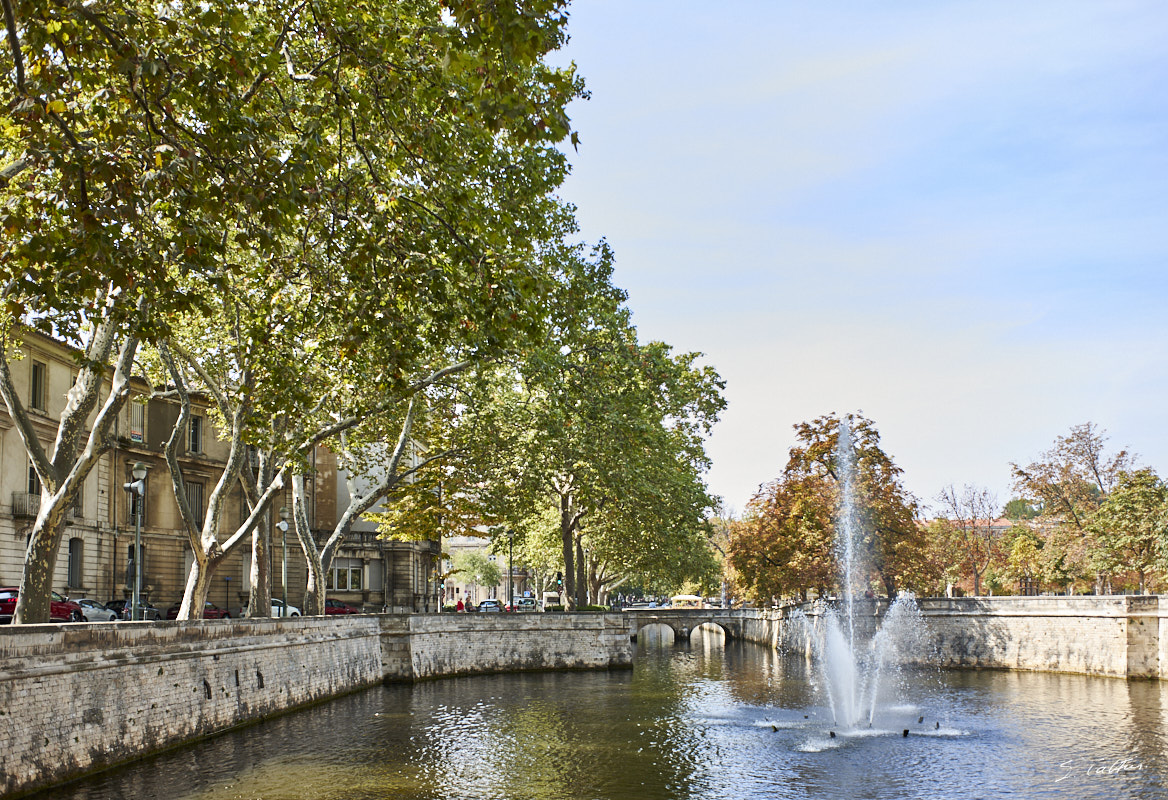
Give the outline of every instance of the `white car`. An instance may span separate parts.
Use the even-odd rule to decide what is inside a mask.
[[[115,621],[119,619],[117,612],[96,601],[89,599],[79,599],[75,601],[81,606],[83,615],[86,622],[100,622]]]
[[[274,618],[283,616],[290,617],[298,617],[303,615],[300,609],[289,604],[284,611],[284,604],[282,600],[275,598],[271,598],[270,616]],[[247,606],[243,606],[240,610],[239,616],[243,617],[247,617]]]
[[[289,604],[285,610],[283,601],[279,599],[273,598],[271,602],[271,617],[278,617],[284,616],[289,617],[296,617],[301,616],[301,610]]]

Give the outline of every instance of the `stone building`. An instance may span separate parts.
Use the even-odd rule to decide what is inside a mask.
[[[54,578],[54,589],[73,598],[128,599],[132,585],[136,498],[123,488],[136,461],[147,465],[146,492],[142,504],[141,553],[143,597],[163,611],[181,599],[194,556],[181,522],[163,450],[177,420],[179,408],[173,401],[149,398],[150,386],[135,380],[130,398],[115,423],[114,444],[90,473],[68,517]],[[391,607],[402,610],[437,610],[437,591],[433,578],[438,544],[381,542],[367,523],[360,523],[334,561],[327,580],[328,595],[372,612]],[[21,579],[25,551],[40,504],[40,484],[8,412],[0,403],[0,586],[17,586]],[[10,361],[17,393],[23,398],[42,445],[51,449],[67,392],[77,375],[74,349],[36,331],[24,331],[21,359]],[[205,399],[193,395],[193,417],[183,432],[179,451],[189,504],[201,521],[211,492],[225,465],[229,447],[217,434]],[[333,454],[322,446],[313,455],[314,472],[308,484],[310,526],[322,544],[348,503]],[[294,533],[284,534],[273,528],[270,567],[272,597],[283,595],[282,576],[286,571],[288,603],[301,607],[307,579],[306,563]],[[251,548],[246,540],[216,570],[209,600],[234,615],[246,604],[250,587]],[[240,487],[232,488],[222,518],[221,541],[247,518],[248,509]],[[290,494],[274,502],[273,509],[292,505]]]
[[[438,575],[441,550],[438,541],[401,541],[379,538],[375,523],[359,519],[335,556],[326,583],[331,596],[352,604],[383,608],[387,611],[398,613],[438,611],[440,586]],[[350,503],[350,491],[365,492],[376,475],[352,475],[337,467],[335,458],[329,453],[332,465],[334,496],[333,506],[342,513]],[[407,470],[417,466],[425,450],[423,443],[411,441],[402,468]],[[318,533],[322,545],[338,520],[335,512],[327,529]],[[386,510],[384,504],[377,504],[370,511],[375,513]],[[388,458],[388,447],[384,455]]]
[[[529,571],[512,559],[510,565],[507,553],[498,554],[489,552],[488,539],[476,536],[453,536],[444,538],[445,558],[442,565],[445,578],[442,588],[443,602],[449,606],[460,600],[477,605],[482,599],[497,598],[507,603],[508,571],[512,572],[510,583],[513,597],[522,597],[530,588]],[[500,582],[493,586],[480,585],[469,581],[459,573],[452,574],[454,557],[461,551],[480,551],[500,568]]]

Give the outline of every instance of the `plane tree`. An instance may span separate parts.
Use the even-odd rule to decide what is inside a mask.
[[[1145,468],[1119,474],[1112,490],[1092,517],[1090,524],[1092,539],[1089,556],[1092,564],[1101,572],[1109,574],[1135,572],[1139,594],[1146,593],[1150,573],[1156,570],[1161,560],[1168,531],[1168,488],[1153,470]]]
[[[633,566],[667,562],[685,538],[704,529],[706,512],[714,505],[702,478],[708,463],[703,441],[724,405],[721,379],[711,367],[699,365],[699,353],[675,353],[663,342],[640,343],[620,293],[611,283],[611,253],[602,245],[587,257],[579,250],[566,256],[571,279],[565,283],[543,341],[514,366],[498,372],[491,406],[497,451],[483,492],[497,519],[514,524],[550,506],[556,509],[567,605],[576,607],[584,602],[584,537],[593,551]]]
[[[382,378],[401,388],[414,381],[410,362],[456,326],[483,342],[531,324],[522,304],[547,288],[523,246],[555,206],[547,192],[561,180],[566,166],[549,145],[569,135],[565,104],[583,90],[572,70],[547,67],[541,57],[564,41],[565,3],[551,0],[517,6],[484,2],[272,2],[49,4],[4,0],[11,83],[4,82],[7,115],[0,136],[5,241],[6,313],[69,334],[106,315],[119,332],[124,364],[132,362],[140,330],[152,341],[167,339],[176,364],[200,381],[199,368],[237,346],[233,357],[254,355],[260,323],[239,325],[223,293],[242,289],[234,310],[257,300],[280,300],[281,283],[297,286],[297,301],[330,311],[344,307],[354,324],[330,329],[339,336],[325,353],[349,355],[377,325],[399,356],[379,365]],[[74,469],[44,469],[45,521],[34,533],[28,568],[42,576],[21,595],[47,614],[47,578],[59,544],[61,515],[93,457]],[[264,438],[249,426],[281,404],[277,371],[249,360],[220,392],[223,429],[250,441]],[[203,321],[203,331],[229,331],[229,345],[183,338],[187,315]],[[126,393],[119,388],[101,419],[113,418]],[[72,426],[88,417],[83,402],[71,411]],[[97,347],[94,373],[103,373],[106,351]],[[68,461],[70,436],[56,455]],[[30,443],[34,465],[47,465]],[[251,323],[265,317],[250,307]]]
[[[196,4],[128,2],[101,4],[4,0],[5,44],[0,50],[0,234],[0,310],[5,348],[0,374],[6,402],[42,486],[40,510],[28,541],[16,622],[48,621],[51,576],[61,541],[64,513],[84,479],[110,445],[110,426],[128,397],[128,384],[139,345],[164,333],[171,318],[199,309],[202,298],[186,289],[186,275],[216,268],[223,249],[223,229],[250,192],[278,196],[288,177],[279,159],[251,145],[268,127],[264,115],[252,116],[246,102],[222,104],[223,97],[247,95],[240,66],[255,63],[247,37],[229,35],[242,21],[241,3],[209,12]],[[73,345],[78,351],[78,376],[58,420],[56,440],[48,449],[31,431],[26,410],[13,393],[9,364],[21,336],[21,325],[29,325]]]

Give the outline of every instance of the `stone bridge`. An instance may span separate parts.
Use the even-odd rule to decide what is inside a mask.
[[[642,629],[649,625],[658,624],[667,626],[673,630],[676,641],[688,640],[695,629],[705,624],[713,625],[721,629],[728,639],[744,639],[744,620],[757,618],[757,610],[729,610],[718,608],[703,609],[683,608],[646,608],[644,609],[625,609],[623,613],[629,622],[630,638],[635,641]]]

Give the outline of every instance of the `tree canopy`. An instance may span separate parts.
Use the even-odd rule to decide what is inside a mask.
[[[745,590],[758,601],[804,593],[812,588],[822,593],[836,585],[839,565],[833,545],[839,523],[837,512],[840,490],[838,452],[841,418],[834,413],[795,425],[797,444],[790,449],[788,463],[781,476],[762,487],[748,505],[743,520],[734,526],[729,557]],[[846,416],[855,452],[857,524],[860,534],[858,546],[869,571],[862,583],[875,585],[894,597],[898,588],[911,588],[924,580],[916,554],[922,550],[923,535],[916,521],[916,500],[901,484],[901,470],[881,448],[876,424],[859,414]]]

